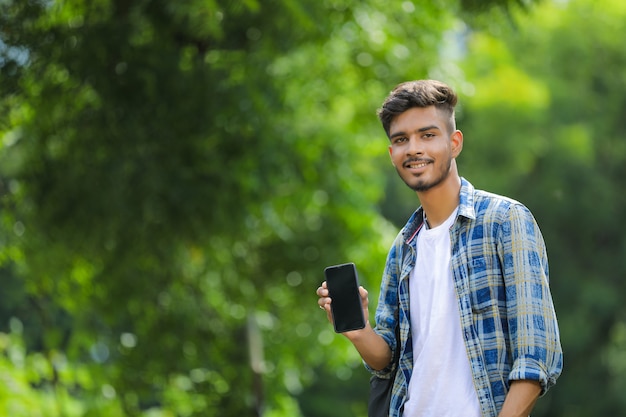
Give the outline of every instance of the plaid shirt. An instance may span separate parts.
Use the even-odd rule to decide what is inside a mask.
[[[483,417],[496,417],[502,406],[511,381],[524,379],[540,381],[543,394],[554,384],[562,369],[562,354],[557,321],[548,282],[548,262],[544,241],[538,226],[530,211],[520,203],[510,199],[475,189],[468,181],[462,179],[457,219],[450,229],[452,254],[451,262],[464,340]],[[410,327],[409,292],[408,280],[416,258],[416,236],[423,224],[423,212],[421,206],[411,217],[396,239],[387,257],[376,314],[376,332],[384,338],[394,352],[397,348],[394,331],[399,317],[401,354],[390,406],[390,417],[401,416],[413,365],[412,341]],[[391,368],[370,372],[388,378]]]

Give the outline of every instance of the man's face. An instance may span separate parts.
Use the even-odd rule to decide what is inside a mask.
[[[410,188],[417,192],[427,191],[440,184],[447,178],[450,172],[452,160],[460,153],[462,146],[462,133],[458,131],[449,132],[447,116],[433,106],[423,108],[412,108],[395,117],[391,123],[389,132],[390,140],[389,152],[393,163],[399,175]]]

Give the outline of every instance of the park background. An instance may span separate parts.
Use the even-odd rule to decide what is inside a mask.
[[[350,261],[357,263],[362,283],[376,296],[386,253],[396,233],[420,202],[398,178],[387,157],[387,140],[374,114],[386,95],[400,81],[433,77],[451,84],[459,93],[458,126],[465,134],[465,148],[459,159],[460,173],[476,186],[520,200],[531,209],[543,230],[550,260],[551,283],[564,349],[564,371],[556,386],[538,402],[533,417],[626,416],[626,236],[626,2],[619,0],[281,0],[2,0],[0,8],[0,415],[14,417],[169,416],[365,417],[368,377],[353,347],[333,330],[317,307],[315,293],[326,265]]]

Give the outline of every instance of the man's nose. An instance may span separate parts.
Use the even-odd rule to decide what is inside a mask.
[[[409,137],[407,149],[407,155],[419,155],[423,153],[422,144],[418,137],[414,135],[410,137]]]

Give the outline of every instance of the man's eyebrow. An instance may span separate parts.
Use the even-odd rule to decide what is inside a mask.
[[[401,131],[397,132],[396,132],[391,135],[390,134],[390,139],[393,138],[400,136],[404,136],[405,134],[405,132]]]
[[[437,129],[435,130],[440,130],[440,128],[436,125],[430,125],[428,126],[422,127],[416,130],[416,132],[424,132],[430,130]],[[406,135],[407,134],[403,131],[399,131],[394,133],[390,135],[390,139],[393,138],[400,136]]]
[[[418,132],[424,132],[430,130],[437,129],[435,130],[440,130],[440,128],[436,125],[429,125],[431,126],[427,126],[417,129]]]

